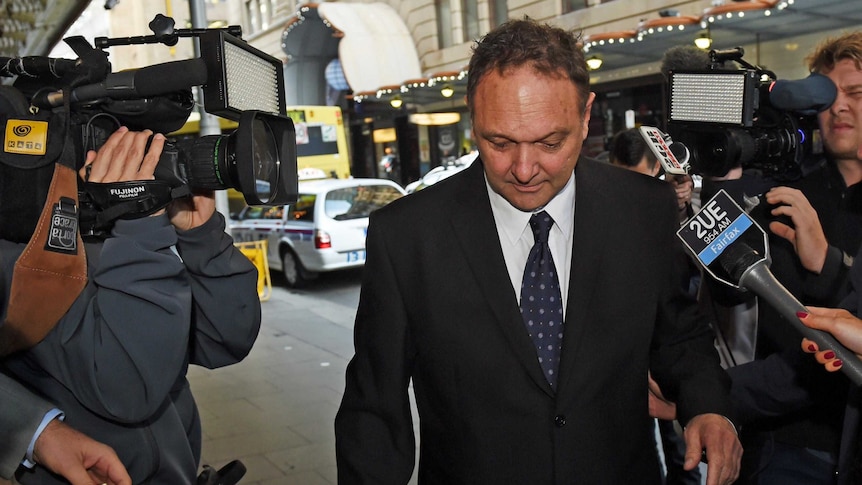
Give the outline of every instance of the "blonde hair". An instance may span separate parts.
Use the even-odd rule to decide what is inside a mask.
[[[837,62],[847,59],[853,60],[857,68],[862,70],[862,31],[855,31],[835,37],[828,38],[820,43],[814,52],[805,57],[811,72],[823,73],[831,71]]]

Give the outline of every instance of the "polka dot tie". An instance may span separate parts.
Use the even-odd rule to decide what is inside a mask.
[[[537,351],[538,360],[548,381],[552,387],[556,387],[558,365],[563,333],[563,310],[558,278],[548,242],[550,230],[554,223],[553,219],[544,211],[532,215],[530,224],[535,240],[527,259],[521,290],[521,311],[524,323]]]

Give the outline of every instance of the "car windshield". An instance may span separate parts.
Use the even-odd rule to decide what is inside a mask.
[[[368,217],[370,213],[401,197],[402,193],[392,186],[386,185],[363,185],[361,186],[347,187],[333,190],[327,193],[325,198],[324,211],[328,217],[338,220],[354,219]]]
[[[240,214],[238,218],[240,220],[271,219],[281,219],[283,214],[283,206],[248,206]]]

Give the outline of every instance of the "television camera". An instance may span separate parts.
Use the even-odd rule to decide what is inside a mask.
[[[837,89],[828,77],[814,73],[802,80],[778,80],[773,72],[750,64],[742,59],[745,51],[740,47],[727,50],[710,50],[709,64],[698,70],[669,70],[668,122],[666,128],[673,139],[685,145],[690,151],[689,162],[693,172],[707,176],[722,176],[736,166],[759,171],[762,177],[778,181],[790,181],[803,176],[806,162],[823,152],[816,115],[834,102]],[[721,67],[732,60],[744,69],[731,70]]]
[[[143,217],[162,208],[175,199],[187,196],[195,189],[206,190],[237,189],[249,205],[278,205],[296,201],[297,189],[295,130],[292,120],[285,116],[286,108],[282,62],[242,41],[238,25],[222,29],[175,29],[173,19],[159,14],[148,24],[154,35],[124,38],[95,38],[95,48],[80,36],[63,39],[79,57],[74,60],[43,57],[0,58],[0,76],[17,77],[11,87],[2,85],[0,110],[7,124],[0,163],[22,170],[40,169],[69,154],[67,145],[74,145],[74,157],[79,169],[88,150],[97,150],[118,127],[127,126],[134,131],[146,129],[167,134],[183,127],[194,105],[191,88],[202,85],[204,111],[239,122],[232,134],[204,136],[193,140],[170,140],[166,143],[155,172],[155,180],[131,183],[99,184],[79,181],[80,226],[81,234],[105,234],[116,219]],[[104,49],[111,46],[161,43],[168,46],[176,45],[180,37],[194,37],[200,42],[200,58],[168,62],[114,73]],[[42,157],[25,157],[37,153],[40,146]],[[32,121],[45,122],[41,128]]]

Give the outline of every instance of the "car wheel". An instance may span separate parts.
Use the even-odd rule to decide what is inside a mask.
[[[299,288],[305,286],[308,282],[316,277],[316,273],[306,270],[294,252],[290,250],[285,250],[282,254],[282,267],[287,286],[293,288]]]

